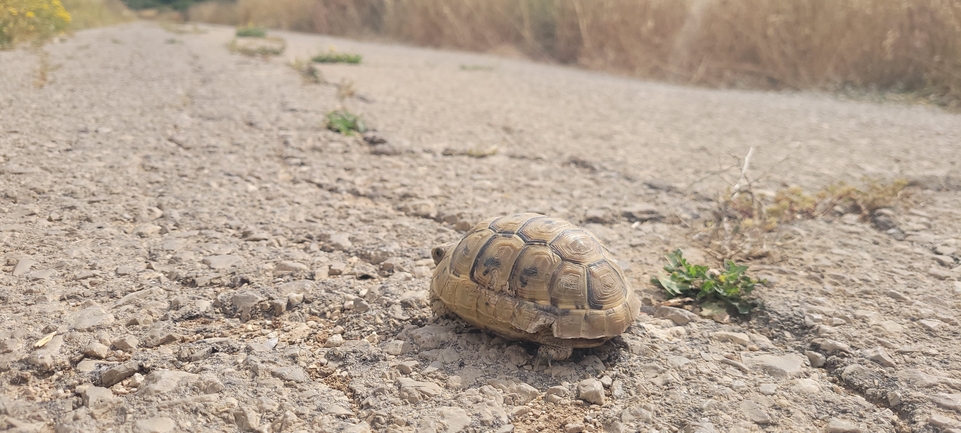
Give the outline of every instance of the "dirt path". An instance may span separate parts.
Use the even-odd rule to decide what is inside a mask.
[[[34,431],[463,431],[747,432],[752,431],[961,432],[961,337],[958,332],[961,222],[961,117],[925,107],[846,102],[819,95],[717,91],[675,87],[514,60],[279,33],[288,42],[287,56],[306,57],[331,45],[364,55],[363,64],[321,66],[327,81],[352,80],[358,96],[348,100],[389,142],[376,147],[323,129],[322,116],[338,104],[334,85],[305,85],[284,59],[256,60],[227,52],[233,29],[202,26],[203,33],[176,34],[148,22],[88,31],[49,47],[50,81],[41,89],[34,88],[39,59],[29,52],[0,52],[0,383],[0,428]],[[648,303],[642,318],[621,338],[548,367],[532,365],[536,347],[493,338],[454,320],[433,320],[426,302],[432,245],[457,239],[461,229],[486,217],[530,209],[586,224],[626,265],[632,284]],[[723,324],[674,312],[672,318],[654,318],[656,291],[647,282],[669,250],[683,246],[691,257],[709,257],[688,229],[711,217],[711,199],[737,171],[712,174],[752,148],[761,190],[797,185],[813,190],[837,180],[910,178],[917,181],[910,209],[895,213],[902,241],[851,215],[837,215],[786,225],[773,255],[748,263],[775,283],[756,291],[767,307],[752,322]],[[636,223],[624,215],[644,204],[662,219]],[[605,400],[577,395],[587,379],[599,379]],[[461,154],[494,145],[500,150],[486,159]]]

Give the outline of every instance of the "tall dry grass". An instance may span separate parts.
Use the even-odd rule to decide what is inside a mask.
[[[187,13],[191,20],[228,24],[253,24],[292,30],[351,36],[376,36],[428,46],[483,51],[512,46],[536,58],[688,84],[728,87],[810,89],[864,88],[918,93],[956,105],[961,98],[961,2],[954,0],[458,0],[238,0],[232,3],[209,2],[193,6]]]

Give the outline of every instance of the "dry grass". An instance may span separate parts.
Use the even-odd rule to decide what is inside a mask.
[[[961,2],[954,0],[739,0],[465,0],[447,3],[434,0],[239,0],[234,3],[207,2],[195,6],[188,11],[189,19],[227,24],[252,23],[269,27],[342,35],[376,35],[421,45],[487,51],[513,45],[531,57],[688,84],[727,87],[818,89],[859,88],[918,93],[940,103],[956,104],[961,97]]]

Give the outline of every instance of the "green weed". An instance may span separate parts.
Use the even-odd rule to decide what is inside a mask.
[[[764,283],[764,280],[757,281],[745,275],[749,266],[740,266],[729,260],[725,260],[723,271],[712,270],[707,266],[689,264],[679,248],[666,256],[668,262],[663,269],[668,272],[668,276],[655,276],[651,278],[651,282],[665,290],[669,298],[685,297],[694,299],[701,303],[707,303],[711,302],[734,307],[742,315],[749,314],[758,304],[755,300],[747,299],[757,283]]]
[[[351,135],[355,133],[362,133],[368,130],[361,117],[351,112],[345,108],[330,111],[326,116],[326,128],[344,135]]]

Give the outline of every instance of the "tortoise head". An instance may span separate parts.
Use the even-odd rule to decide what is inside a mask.
[[[452,243],[447,243],[434,247],[431,251],[431,255],[435,265],[439,264],[443,259],[448,252],[452,251],[455,246],[456,246],[456,242],[450,242]]]

